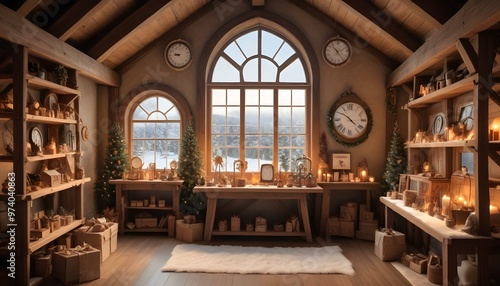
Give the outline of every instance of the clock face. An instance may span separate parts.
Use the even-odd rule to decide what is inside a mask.
[[[446,125],[445,118],[443,113],[440,113],[435,116],[432,127],[432,133],[435,135],[440,135],[444,134],[444,130]]]
[[[165,51],[165,57],[166,61],[173,69],[180,70],[187,68],[191,61],[191,51],[187,43],[181,40],[177,40],[168,45]]]
[[[274,181],[274,166],[271,164],[262,164],[261,167],[261,176],[260,181],[263,182],[268,182],[270,183]]]
[[[334,67],[338,67],[343,65],[348,62],[350,58],[352,53],[351,51],[351,47],[350,43],[346,40],[342,38],[337,37],[328,41],[325,45],[323,51],[323,57],[327,63]]]
[[[342,104],[335,110],[333,120],[333,126],[336,131],[344,137],[351,139],[356,138],[360,136],[366,132],[368,124],[368,116],[364,108],[359,104],[352,102],[348,102]]]
[[[337,142],[348,147],[353,147],[358,145],[367,139],[372,127],[372,116],[369,108],[356,94],[349,91],[343,94],[331,107],[327,117],[329,130],[332,135]]]

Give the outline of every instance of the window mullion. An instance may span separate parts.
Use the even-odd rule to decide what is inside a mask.
[[[241,88],[240,91],[240,143],[240,158],[241,160],[245,160],[246,156],[246,150],[245,143],[246,145],[245,133],[246,135],[245,128],[245,96],[244,92],[245,92],[244,88]]]
[[[278,92],[278,88],[275,88],[273,94],[273,166],[277,166],[277,170],[279,170],[278,149],[279,142],[278,141]]]

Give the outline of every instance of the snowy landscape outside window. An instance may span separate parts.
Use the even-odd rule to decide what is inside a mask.
[[[156,169],[161,170],[165,168],[170,169],[170,162],[178,159],[181,135],[181,118],[178,108],[167,98],[160,96],[152,96],[141,101],[133,111],[132,120],[132,147],[133,153],[132,157],[136,156],[141,158],[144,164],[143,168],[147,168],[150,163],[155,163]]]
[[[308,98],[310,94],[309,76],[305,72],[303,60],[297,49],[281,36],[263,27],[244,32],[231,40],[220,51],[213,64],[208,88],[210,111],[211,158],[220,155],[224,160],[223,171],[233,171],[233,160],[240,159],[248,161],[248,172],[258,172],[261,164],[270,163],[275,166],[275,170],[288,171],[295,171],[295,159],[306,153],[306,144],[308,136]]]

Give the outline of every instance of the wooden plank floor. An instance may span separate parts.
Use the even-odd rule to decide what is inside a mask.
[[[325,245],[339,245],[342,249],[345,256],[351,261],[356,272],[355,276],[336,274],[307,274],[285,275],[231,274],[187,273],[173,273],[161,272],[162,267],[168,259],[173,248],[182,242],[162,234],[126,234],[118,237],[118,249],[101,265],[101,278],[92,282],[81,284],[90,286],[131,285],[166,285],[170,286],[193,285],[212,285],[217,286],[236,285],[240,286],[249,285],[312,285],[316,286],[329,285],[393,285],[397,286],[412,285],[389,263],[383,262],[373,254],[373,242],[369,242],[355,239],[335,237],[328,241],[317,237],[313,243],[307,243],[302,238],[254,237],[217,237],[209,243],[199,242],[203,244],[224,244],[250,246],[315,247]],[[48,279],[44,285],[63,285],[52,279]]]

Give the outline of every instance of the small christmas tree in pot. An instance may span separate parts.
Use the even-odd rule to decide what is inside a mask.
[[[401,135],[397,122],[396,121],[393,131],[393,135],[391,141],[390,149],[386,161],[386,168],[385,172],[383,176],[382,186],[385,191],[397,191],[399,183],[399,175],[406,173],[407,167],[407,155],[406,151],[404,147],[404,140]]]
[[[185,215],[192,215],[199,216],[204,214],[202,212],[206,209],[207,200],[205,195],[200,193],[193,193],[193,189],[202,177],[203,169],[203,163],[202,156],[197,138],[194,130],[192,126],[192,121],[191,119],[186,128],[182,138],[180,149],[178,167],[177,171],[179,176],[183,181],[181,188],[180,201],[180,210]]]
[[[97,180],[94,186],[98,213],[103,213],[104,210],[109,211],[115,207],[116,196],[115,193],[115,185],[108,184],[110,179],[121,179],[125,170],[128,168],[128,157],[126,153],[127,147],[124,140],[123,129],[117,123],[113,123],[109,132],[108,144],[106,152],[106,157],[103,166],[102,166]]]

